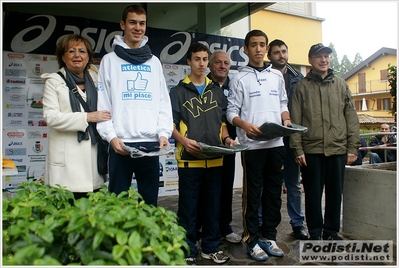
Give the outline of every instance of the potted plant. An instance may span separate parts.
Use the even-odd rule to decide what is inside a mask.
[[[156,207],[146,204],[135,190],[131,189],[118,195],[109,192],[105,185],[100,191],[88,194],[88,198],[81,198],[75,201],[71,192],[61,187],[51,187],[40,182],[25,182],[19,186],[19,190],[15,196],[3,200],[3,264],[8,265],[132,265],[185,265],[183,249],[189,250],[185,239],[185,230],[177,224],[177,214],[160,206]]]

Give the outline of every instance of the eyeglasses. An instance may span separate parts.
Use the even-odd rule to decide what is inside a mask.
[[[329,60],[333,57],[330,55],[320,55],[316,56],[312,56],[312,58],[314,58],[318,60],[327,59],[325,60]]]
[[[71,55],[75,55],[76,53],[76,52],[80,55],[86,55],[88,53],[87,50],[83,49],[78,49],[77,51],[74,49],[70,49],[64,52],[67,53]]]

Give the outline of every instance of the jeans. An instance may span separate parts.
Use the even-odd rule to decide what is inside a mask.
[[[283,138],[286,151],[286,156],[284,161],[283,178],[285,185],[287,189],[287,210],[290,217],[290,223],[292,227],[303,226],[304,219],[304,215],[302,211],[302,195],[300,179],[300,168],[298,164],[296,164],[295,159],[292,154],[289,145],[289,136]]]
[[[383,163],[383,161],[377,153],[375,153],[371,152],[370,154],[369,163],[372,164],[379,163]]]

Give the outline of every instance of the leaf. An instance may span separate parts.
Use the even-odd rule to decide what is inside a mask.
[[[93,252],[93,259],[97,260],[98,259],[103,259],[107,261],[114,261],[111,252],[106,251],[102,250],[97,250]]]
[[[142,256],[143,258],[142,253],[140,249],[136,249],[130,248],[128,249],[128,253],[131,259],[132,263],[128,263],[131,265],[139,265],[141,264]]]
[[[99,231],[95,234],[93,241],[92,248],[94,250],[96,250],[97,249],[103,240],[105,234],[103,232]]]
[[[140,234],[136,231],[135,231],[129,236],[128,245],[132,248],[136,248],[141,246],[141,239]]]
[[[157,247],[154,252],[157,257],[159,258],[162,263],[166,264],[170,262],[170,255],[165,251],[163,247]]]
[[[137,219],[133,219],[135,220],[132,220],[125,222],[123,226],[121,227],[124,229],[130,229],[138,225],[139,223]]]
[[[13,218],[19,217],[18,216],[20,209],[20,207],[16,206],[17,207],[13,207],[15,208],[11,211],[10,216]]]
[[[33,263],[33,265],[40,266],[61,266],[62,264],[57,259],[46,256],[42,259],[36,259]]]
[[[86,265],[92,261],[93,261],[93,252],[91,249],[91,247],[93,240],[92,238],[86,238],[84,239],[79,241],[76,246],[76,251],[78,255],[81,259],[83,264]]]
[[[126,233],[122,231],[118,231],[120,232],[117,232],[116,237],[117,243],[120,245],[125,245],[127,243],[128,239],[128,237]]]
[[[79,239],[80,235],[79,233],[74,233],[72,232],[68,234],[67,240],[69,245],[74,245],[78,239]]]
[[[52,229],[52,227],[54,223],[54,216],[50,215],[46,215],[44,220],[45,222],[45,226],[50,229]]]
[[[66,232],[68,233],[77,229],[81,227],[88,222],[86,217],[81,216],[81,218],[80,218],[75,221],[70,221],[68,227],[67,225]]]
[[[101,266],[99,265],[103,266],[108,264],[104,261],[106,260],[95,260],[91,262],[86,265],[93,266]]]
[[[17,250],[14,256],[14,259],[19,261],[23,260],[23,263],[20,264],[31,264],[31,261],[34,259],[39,258],[44,255],[45,250],[44,248],[38,247],[36,246],[38,245],[28,245]]]
[[[112,255],[114,260],[118,261],[124,253],[126,249],[126,246],[124,245],[115,245],[112,250]]]
[[[40,227],[42,228],[38,229],[37,234],[38,236],[48,243],[50,243],[51,244],[54,240],[53,232],[49,229],[45,227]]]
[[[127,266],[128,264],[125,259],[121,258],[117,260],[117,263],[121,266]]]

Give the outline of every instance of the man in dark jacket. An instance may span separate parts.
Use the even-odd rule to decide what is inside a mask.
[[[222,238],[226,239],[229,243],[241,243],[241,236],[234,232],[231,225],[232,219],[232,205],[233,191],[235,172],[235,158],[236,154],[230,154],[223,157],[222,183],[221,188],[221,206],[219,226]],[[231,64],[229,55],[222,50],[216,50],[211,54],[209,61],[209,66],[210,72],[207,77],[212,80],[215,84],[219,86],[227,102],[227,97],[229,89],[228,85],[230,81],[229,76],[230,66]],[[227,121],[226,123],[229,135],[234,141],[236,138],[236,127]]]
[[[300,179],[300,168],[296,162],[295,164],[295,159],[292,154],[289,145],[289,135],[283,138],[286,154],[284,162],[283,178],[287,192],[287,210],[291,220],[290,221],[294,234],[297,239],[305,240],[308,239],[308,235],[303,226],[304,218],[302,210],[302,193]],[[288,46],[281,40],[276,39],[270,42],[267,56],[271,63],[273,69],[279,70],[283,75],[285,82],[285,87],[288,99],[290,104],[290,98],[294,87],[297,82],[303,79],[304,76],[293,68],[288,62]]]
[[[293,152],[296,163],[302,167],[302,180],[305,192],[305,212],[307,225],[311,240],[342,240],[338,234],[340,230],[342,194],[344,182],[345,166],[353,163],[357,158],[357,152],[360,146],[359,121],[349,87],[344,80],[334,75],[333,71],[330,67],[330,57],[331,49],[320,43],[310,47],[308,58],[311,68],[306,77],[297,83],[291,96],[290,103],[292,122],[309,128],[306,133],[295,133],[290,136],[290,146]],[[322,202],[323,190],[325,190],[325,211],[323,220]]]
[[[396,150],[380,149],[372,149],[371,152],[369,162],[370,164],[388,162],[392,162],[396,161]],[[396,140],[395,136],[391,135],[377,135],[373,137],[372,138],[370,142],[370,147],[371,147],[378,146],[376,147],[385,146],[396,146]],[[388,124],[384,123],[385,124],[382,124],[380,128],[380,132],[390,132],[390,128]]]

